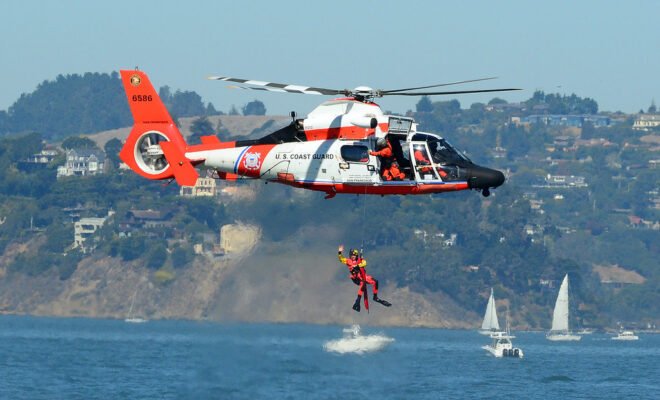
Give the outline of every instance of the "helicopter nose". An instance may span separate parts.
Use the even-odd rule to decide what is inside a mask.
[[[485,189],[494,188],[499,186],[503,184],[505,179],[504,174],[500,171],[483,167],[478,166],[474,166],[470,172],[470,177],[468,181],[468,184],[471,189]]]

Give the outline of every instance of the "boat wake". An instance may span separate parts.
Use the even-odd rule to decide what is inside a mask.
[[[344,329],[345,336],[340,339],[327,341],[324,345],[324,350],[341,354],[351,353],[362,354],[368,352],[372,352],[380,350],[384,348],[390,343],[394,341],[394,339],[381,334],[367,335],[362,335],[360,329],[359,325],[353,325],[352,327]]]

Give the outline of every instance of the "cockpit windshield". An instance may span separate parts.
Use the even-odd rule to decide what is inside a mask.
[[[434,136],[422,134],[415,134],[412,139],[414,141],[426,141],[432,156],[434,162],[438,164],[445,165],[471,163],[471,160],[451,146],[446,140]]]

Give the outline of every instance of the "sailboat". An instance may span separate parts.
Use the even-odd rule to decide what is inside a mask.
[[[136,289],[133,296],[131,304],[127,318],[125,318],[125,322],[130,323],[142,323],[147,322],[147,320],[138,316],[136,316],[133,312],[135,302],[138,289],[136,287]]]
[[[500,330],[499,324],[496,311],[496,307],[494,298],[493,289],[491,289],[490,297],[488,301],[486,310],[480,331],[478,332],[485,335],[489,335],[492,333]]]
[[[579,341],[582,337],[569,331],[569,295],[568,274],[566,274],[561,285],[554,309],[553,315],[552,326],[546,337],[548,340],[557,341]]]

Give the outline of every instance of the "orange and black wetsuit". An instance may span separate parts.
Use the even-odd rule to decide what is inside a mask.
[[[363,275],[366,276],[366,272],[364,268],[367,264],[366,261],[358,256],[355,260],[351,258],[344,258],[341,252],[338,252],[339,262],[346,264],[349,270],[351,279],[356,285],[360,285]]]
[[[378,151],[371,151],[369,155],[382,157],[384,159],[393,157],[393,153],[391,145],[388,140],[387,145],[388,146]]]
[[[378,151],[370,151],[369,153],[370,155],[380,157],[381,167],[380,171],[382,176],[386,180],[392,180],[386,178],[387,170],[389,170],[391,166],[393,159],[393,151],[390,143],[387,140],[387,146]]]
[[[420,173],[427,173],[431,172],[432,168],[430,166],[430,162],[423,154],[419,149],[414,152],[414,156],[417,163],[418,167]]]
[[[359,286],[357,298],[353,306],[354,310],[360,312],[360,300],[364,294],[364,303],[367,310],[369,309],[368,300],[367,295],[366,297],[367,284],[371,284],[373,288],[373,300],[378,302],[388,307],[391,305],[389,302],[379,299],[377,295],[378,291],[378,281],[371,276],[367,274],[365,268],[367,264],[366,260],[358,256],[356,259],[348,258],[344,258],[341,251],[338,252],[339,261],[347,265],[351,274],[351,279],[355,284]]]
[[[393,162],[389,169],[386,169],[383,174],[383,178],[388,181],[393,181],[391,180],[400,181],[405,179],[405,174],[400,171],[397,163]]]

